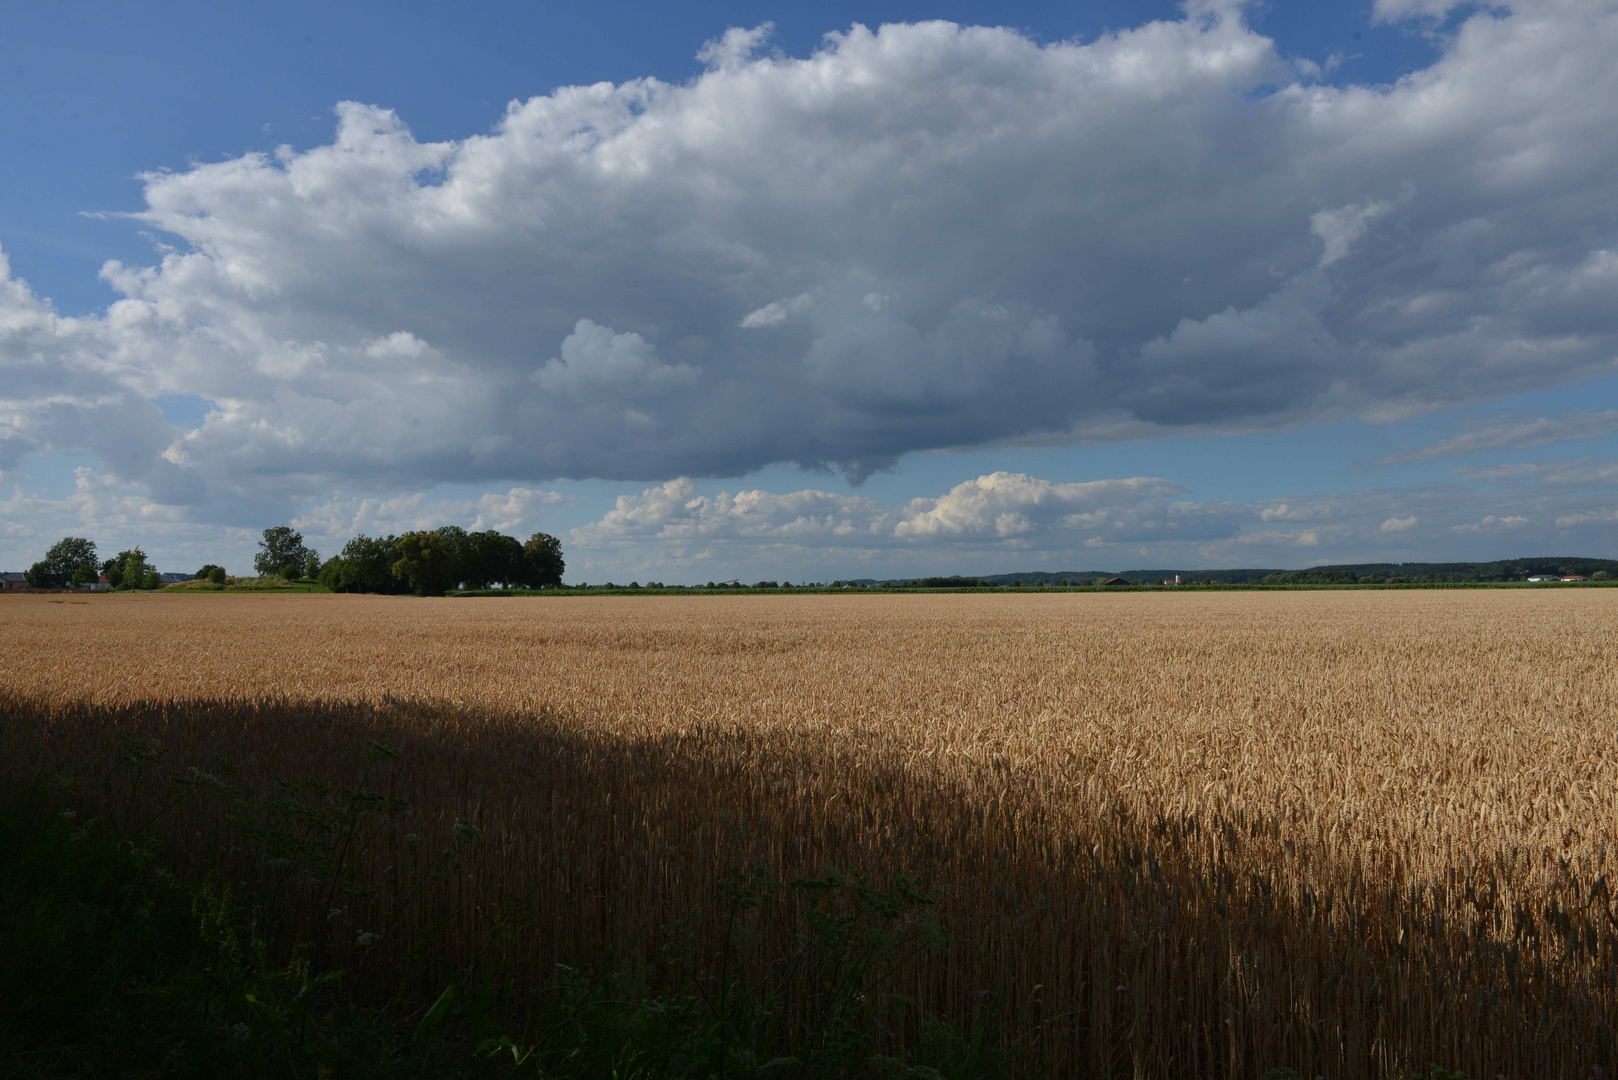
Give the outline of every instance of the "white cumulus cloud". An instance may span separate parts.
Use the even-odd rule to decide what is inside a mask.
[[[108,263],[103,276],[121,298],[97,315],[63,319],[0,263],[0,472],[48,450],[90,451],[105,472],[170,506],[287,506],[333,490],[404,490],[435,483],[735,476],[776,461],[842,469],[855,480],[913,451],[1149,433],[1268,429],[1328,417],[1391,418],[1592,379],[1618,370],[1617,245],[1618,8],[1606,0],[1528,0],[1475,8],[1446,24],[1437,61],[1389,86],[1327,86],[1299,74],[1233,5],[1191,5],[1184,18],[1046,45],[1013,30],[928,22],[833,32],[812,56],[765,55],[768,27],[729,30],[703,49],[704,71],[680,85],[650,79],[557,88],[511,104],[486,133],[425,143],[385,104],[339,103],[332,141],[147,174],[137,222],[167,245],[145,266]],[[152,400],[166,393],[196,394],[215,406],[194,431],[166,425]],[[1031,509],[1008,509],[984,527],[1023,540],[1044,527]],[[1446,16],[1442,0],[1378,0],[1381,19]]]
[[[586,399],[604,398],[613,399],[643,396],[692,385],[700,378],[700,371],[690,365],[661,363],[655,349],[637,333],[615,333],[611,328],[598,325],[587,319],[581,319],[561,344],[561,359],[550,359],[532,378],[545,391]]]

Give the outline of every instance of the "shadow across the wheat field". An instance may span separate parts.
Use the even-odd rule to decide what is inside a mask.
[[[1029,773],[1000,758],[943,760],[802,732],[696,726],[631,738],[579,714],[505,713],[435,701],[168,700],[109,706],[0,697],[0,734],[8,783],[49,782],[113,835],[151,834],[174,867],[236,884],[266,940],[312,942],[359,987],[437,986],[437,972],[496,968],[517,988],[550,986],[556,972],[637,965],[652,983],[678,970],[696,986],[765,985],[817,926],[802,883],[836,879],[903,902],[883,933],[915,932],[857,1004],[896,1053],[922,1037],[930,1017],[966,1030],[992,1012],[1008,1045],[1058,1074],[1252,1076],[1283,1065],[1306,1075],[1385,1078],[1440,1064],[1473,1075],[1579,1075],[1604,1066],[1618,1012],[1614,909],[1606,865],[1535,852],[1483,861],[1458,852],[1444,880],[1411,879],[1396,850],[1331,849],[1307,837],[1291,812],[1176,815],[1155,810],[1099,779]],[[806,981],[771,999],[810,1016],[819,990]]]

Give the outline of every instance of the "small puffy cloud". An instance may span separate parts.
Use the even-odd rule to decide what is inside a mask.
[[[778,495],[756,489],[708,497],[700,495],[691,479],[679,478],[632,495],[617,496],[615,507],[597,522],[574,530],[572,535],[586,545],[628,540],[774,540],[789,538],[799,541],[865,539],[891,535],[896,512],[871,499],[810,490]]]
[[[756,329],[777,326],[786,321],[789,316],[800,311],[809,306],[811,299],[807,294],[801,294],[797,297],[787,302],[774,301],[753,311],[744,317],[738,325],[745,329]]]
[[[669,365],[659,361],[655,349],[637,333],[617,333],[588,319],[581,319],[561,344],[561,359],[550,359],[532,378],[543,391],[584,399],[640,397],[692,385],[701,377],[698,368],[682,364]]]
[[[1504,516],[1486,515],[1477,522],[1452,526],[1452,532],[1477,534],[1501,532],[1519,529],[1529,524],[1531,519],[1521,515],[1508,515]]]
[[[1319,510],[1311,507],[1294,507],[1284,501],[1275,505],[1266,507],[1260,512],[1260,520],[1264,522],[1280,522],[1303,521],[1311,520],[1318,515]]]
[[[1037,522],[1069,528],[1083,528],[1103,523],[1112,509],[1181,494],[1186,490],[1166,479],[1138,478],[1061,484],[1009,472],[997,472],[958,485],[941,498],[912,500],[903,519],[894,525],[893,536],[901,538],[933,538],[971,536],[1011,537],[1034,531]]]
[[[1379,531],[1386,533],[1404,532],[1417,526],[1419,519],[1414,515],[1400,517],[1398,516],[1386,518],[1379,527]]]
[[[695,55],[698,60],[713,69],[725,71],[733,70],[746,63],[769,38],[774,31],[774,23],[766,22],[752,28],[731,27],[721,37],[707,41]]]

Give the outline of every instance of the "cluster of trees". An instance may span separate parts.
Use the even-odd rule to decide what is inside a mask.
[[[1618,569],[1618,561],[1580,558],[1545,558],[1473,563],[1358,564],[1316,567],[1307,570],[1271,572],[1260,579],[1261,584],[1280,585],[1437,583],[1463,583],[1522,581],[1534,575],[1582,575],[1594,580],[1608,580]]]
[[[96,545],[85,537],[66,537],[51,547],[43,560],[35,563],[25,573],[25,582],[33,588],[60,588],[95,584],[104,575],[114,590],[146,590],[162,588],[163,579],[140,547],[119,552],[116,556],[99,562]]]
[[[1307,571],[1285,571],[1268,574],[1259,583],[1267,585],[1309,585],[1332,584],[1356,584],[1363,580],[1367,582],[1382,582],[1388,579],[1382,575],[1368,575],[1362,579],[1359,574],[1351,570],[1326,570],[1316,569]]]
[[[58,588],[96,583],[101,572],[95,545],[91,540],[79,537],[67,537],[51,547],[43,560],[35,563],[25,572],[25,581],[30,588]]]
[[[324,561],[291,526],[266,528],[253,564],[258,575],[317,580],[335,591],[396,594],[439,595],[454,588],[543,588],[560,586],[565,565],[559,540],[548,533],[534,533],[525,543],[496,531],[469,532],[454,526],[382,537],[359,536],[348,542],[339,555]],[[95,584],[102,575],[114,590],[161,589],[165,582],[139,547],[99,562],[94,542],[81,537],[66,537],[24,574],[29,587],[58,588]],[[197,571],[195,578],[224,586],[228,575],[224,567],[209,562]]]
[[[370,537],[362,534],[349,541],[338,555],[319,566],[317,580],[335,591],[395,594],[438,595],[455,588],[484,589],[498,585],[505,588],[542,588],[559,586],[565,567],[560,542],[548,533],[534,533],[525,543],[496,531],[469,532],[453,525],[434,530],[408,532],[400,536]],[[290,534],[301,547],[301,536]]]

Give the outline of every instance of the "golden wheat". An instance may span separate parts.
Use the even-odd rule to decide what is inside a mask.
[[[626,941],[650,950],[668,925],[704,908],[716,882],[734,866],[808,873],[827,863],[883,875],[899,868],[930,881],[950,945],[909,968],[897,990],[962,1023],[995,993],[1060,1073],[1251,1076],[1283,1064],[1309,1075],[1384,1077],[1436,1062],[1477,1075],[1571,1075],[1605,1065],[1618,1015],[1618,937],[1607,850],[1618,837],[1618,590],[507,599],[227,596],[6,597],[0,608],[7,771],[48,768],[90,779],[121,734],[155,735],[171,750],[164,766],[233,764],[252,782],[333,778],[343,748],[368,737],[404,748],[386,782],[411,803],[365,853],[360,875],[379,890],[332,916],[347,931],[376,931],[387,912],[410,907],[368,962],[382,978],[439,922],[449,929],[435,947],[471,955],[490,910],[523,894],[538,913],[502,947],[533,977]],[[198,802],[167,828],[204,865],[221,860],[222,813]],[[410,877],[453,840],[456,821],[478,824],[484,838],[445,880],[412,892]]]

